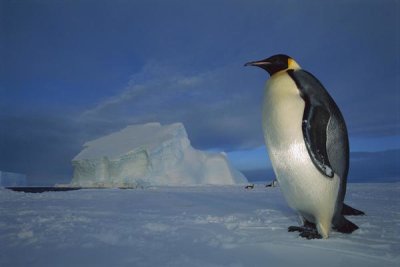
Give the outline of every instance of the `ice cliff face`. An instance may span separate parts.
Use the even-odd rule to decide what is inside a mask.
[[[210,153],[197,150],[192,147],[183,124],[177,123],[162,126],[158,123],[150,123],[142,125],[133,125],[114,133],[86,143],[83,150],[72,160],[74,171],[72,184],[76,186],[125,187],[133,187],[145,185],[186,185],[209,184],[229,184],[244,183],[248,180],[230,165],[224,153]]]

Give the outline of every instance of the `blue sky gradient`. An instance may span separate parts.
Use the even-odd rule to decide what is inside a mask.
[[[261,126],[261,101],[267,74],[258,70],[242,67],[245,62],[264,58],[277,53],[285,53],[295,58],[303,68],[315,74],[329,91],[341,109],[346,120],[350,136],[352,152],[374,152],[382,160],[400,160],[400,36],[400,3],[394,0],[314,1],[170,1],[84,0],[72,1],[28,0],[24,1],[2,0],[0,4],[0,62],[0,170],[27,173],[31,184],[50,184],[69,181],[72,170],[70,161],[80,150],[84,142],[120,129],[129,124],[157,121],[162,123],[183,122],[194,147],[201,149],[227,151],[235,165],[242,170],[264,170],[256,178],[262,180],[270,166],[264,147]],[[379,171],[399,174],[399,168],[391,165]],[[354,173],[350,172],[349,180],[362,180],[363,172]],[[381,153],[393,149],[398,152]]]

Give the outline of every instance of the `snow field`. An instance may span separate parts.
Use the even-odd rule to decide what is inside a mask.
[[[0,190],[0,266],[296,266],[305,264],[312,266],[399,266],[400,260],[400,184],[348,184],[347,203],[366,212],[367,216],[349,218],[361,228],[351,235],[333,232],[328,240],[308,240],[299,238],[297,233],[287,233],[287,227],[298,223],[297,216],[287,207],[279,188],[267,188],[257,184],[254,190],[247,190],[240,186],[157,187],[134,190],[108,189],[31,194]]]

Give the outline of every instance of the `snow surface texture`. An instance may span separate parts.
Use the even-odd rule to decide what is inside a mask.
[[[177,123],[163,126],[159,123],[150,123],[142,125],[132,125],[120,131],[86,143],[83,150],[72,161],[74,172],[71,185],[87,187],[145,187],[151,185],[185,185],[208,184],[242,184],[247,182],[246,178],[238,171],[232,167],[224,153],[208,153],[197,150],[192,147],[183,124]]]
[[[287,206],[278,187],[270,189],[256,183],[255,190],[247,190],[242,186],[164,187],[131,190],[113,189],[99,189],[31,194],[0,190],[0,266],[186,266],[210,267],[219,266],[342,266],[363,267],[376,266],[383,267],[400,266],[400,183],[390,184],[349,184],[346,201],[349,204],[366,212],[366,216],[348,217],[361,228],[350,235],[333,232],[328,240],[307,240],[287,231],[288,226],[297,224],[297,217]]]
[[[26,175],[18,173],[16,173],[0,171],[0,187],[5,187],[22,186],[26,186],[27,184],[27,180]]]

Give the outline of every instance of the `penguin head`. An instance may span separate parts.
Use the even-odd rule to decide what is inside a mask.
[[[300,67],[294,59],[286,55],[282,54],[277,54],[265,59],[257,61],[252,61],[245,64],[245,66],[256,66],[261,68],[267,71],[271,76],[278,72],[285,70],[292,69],[299,69]]]

